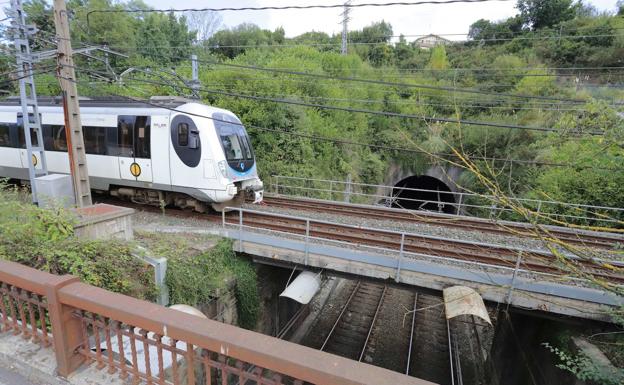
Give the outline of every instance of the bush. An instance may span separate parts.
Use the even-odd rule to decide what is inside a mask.
[[[142,233],[137,236],[143,242],[157,255],[167,256],[168,260],[166,279],[166,284],[169,290],[169,298],[171,303],[179,303],[197,306],[211,302],[219,289],[227,289],[231,282],[235,282],[235,292],[240,326],[250,329],[254,328],[258,316],[260,299],[257,290],[257,278],[255,270],[249,261],[238,256],[232,249],[232,244],[230,240],[221,239],[213,246],[214,238],[198,235],[194,235]]]
[[[112,240],[95,241],[76,238],[72,237],[75,220],[69,211],[62,208],[42,209],[31,204],[27,194],[14,187],[2,182],[0,186],[0,258],[20,263],[24,265],[55,274],[73,274],[86,283],[119,293],[142,299],[152,300],[155,296],[152,268],[131,256],[132,245],[125,242]]]

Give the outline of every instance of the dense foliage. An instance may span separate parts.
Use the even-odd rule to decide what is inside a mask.
[[[518,15],[502,21],[477,20],[470,28],[468,41],[422,49],[416,41],[391,38],[397,32],[384,20],[349,33],[349,55],[339,55],[340,36],[312,31],[289,39],[281,28],[271,32],[248,23],[213,33],[216,18],[203,12],[205,23],[195,17],[190,29],[186,15],[167,13],[91,13],[87,24],[86,14],[93,10],[148,9],[141,1],[71,0],[72,34],[76,46],[93,43],[104,44],[128,57],[109,55],[107,62],[76,56],[80,79],[79,92],[87,96],[127,95],[140,98],[165,94],[190,95],[189,85],[182,80],[190,77],[189,53],[198,54],[202,62],[200,70],[201,96],[205,102],[232,110],[241,117],[251,134],[262,178],[275,174],[343,180],[349,173],[355,182],[388,183],[388,170],[398,168],[419,174],[436,162],[458,161],[450,154],[455,147],[475,161],[479,169],[514,195],[619,207],[624,205],[621,187],[623,147],[621,104],[624,60],[624,17],[598,12],[590,6],[570,0],[519,0]],[[320,105],[414,115],[406,118],[307,107],[231,96],[222,92],[251,95]],[[44,0],[27,1],[28,18],[39,26],[43,36],[53,33],[50,5]],[[438,117],[557,129],[553,132],[433,122],[419,117]],[[225,66],[221,64],[291,70],[344,78],[352,77],[390,83],[379,84],[300,76]],[[37,75],[39,93],[58,95],[58,83],[52,74]],[[460,181],[468,190],[487,191],[474,175],[464,172]],[[103,79],[114,78],[132,66],[133,70],[109,85]],[[0,69],[7,68],[11,58],[0,55]],[[477,90],[482,93],[452,92],[452,88]],[[3,83],[0,87],[15,92],[14,83]],[[36,39],[41,48],[50,47],[45,38]],[[537,96],[541,100],[508,95]],[[590,134],[605,131],[604,137]],[[480,157],[500,159],[487,162]]]
[[[200,77],[202,101],[236,112],[250,132],[262,177],[267,181],[271,174],[343,180],[350,174],[354,182],[389,183],[388,173],[398,168],[418,175],[434,164],[463,163],[451,152],[457,150],[475,163],[477,172],[463,172],[459,181],[466,190],[489,192],[480,176],[490,179],[506,193],[516,196],[624,208],[624,121],[623,117],[624,1],[612,13],[596,11],[591,5],[571,0],[517,0],[518,14],[505,20],[477,20],[471,25],[466,42],[452,42],[429,49],[421,48],[418,41],[391,37],[397,32],[383,20],[349,33],[349,53],[339,55],[341,36],[312,31],[289,39],[282,28],[270,31],[248,23],[214,32],[220,18],[204,12],[201,17],[170,13],[90,13],[94,10],[148,10],[140,0],[69,0],[72,15],[72,39],[76,47],[92,44],[104,45],[125,56],[110,54],[106,60],[76,55],[80,95],[148,97],[154,95],[189,95],[190,53],[200,56]],[[57,273],[69,272],[116,291],[131,292],[146,278],[144,269],[131,260],[124,245],[71,240],[71,224],[53,212],[40,212],[27,205],[0,202],[0,227],[0,248],[0,255]],[[245,262],[234,258],[228,244],[220,244],[211,252],[185,253],[185,247],[178,247],[179,255],[171,259],[167,279],[173,302],[196,304],[208,300],[215,289],[223,286],[225,276],[235,276],[242,325],[253,326],[258,312],[254,270]],[[53,18],[48,0],[28,0],[25,5],[29,20],[40,29],[33,43],[37,50],[53,48]],[[16,93],[10,48],[0,40],[0,72],[8,75],[0,81],[0,92]],[[327,106],[413,115],[406,118],[311,107],[231,96],[226,93],[286,100]],[[562,350],[553,350],[563,359],[563,367],[586,379],[600,379],[588,363]],[[437,122],[424,116],[554,129],[554,132]],[[60,91],[53,73],[37,74],[37,89],[41,95],[58,95]],[[253,66],[323,75],[318,78],[244,68]],[[354,82],[344,78],[368,79],[373,82]],[[579,214],[555,207],[559,213]],[[123,259],[111,259],[112,252]]]
[[[32,205],[27,194],[23,194],[17,189],[0,182],[0,259],[9,260],[55,274],[70,274],[80,277],[84,282],[116,292],[133,296],[137,298],[151,300],[155,296],[152,268],[132,256],[132,246],[126,242],[112,240],[106,241],[92,241],[73,237],[74,218],[68,211],[61,209],[41,209]]]
[[[258,317],[260,300],[257,288],[257,278],[255,270],[249,260],[240,257],[233,251],[231,240],[221,240],[217,242],[213,239],[198,235],[193,235],[142,233],[137,238],[156,255],[168,256],[167,267],[166,284],[169,291],[169,299],[171,304],[186,304],[197,307],[209,304],[219,293],[234,288],[240,325],[245,328],[254,329]]]

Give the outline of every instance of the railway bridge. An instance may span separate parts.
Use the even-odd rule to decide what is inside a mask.
[[[348,275],[437,290],[456,285],[468,286],[478,291],[486,301],[570,316],[607,321],[610,308],[624,305],[624,298],[615,294],[624,281],[624,262],[611,250],[619,243],[624,243],[624,237],[609,234],[546,226],[544,230],[559,240],[588,253],[591,257],[580,257],[560,248],[547,249],[539,240],[530,239],[531,227],[525,224],[438,213],[392,209],[372,206],[268,195],[265,206],[235,209],[221,218],[225,236],[235,240],[234,249],[254,256],[256,262],[303,269],[322,270],[329,274]],[[478,235],[478,240],[467,237],[469,233]],[[432,224],[436,225],[438,233],[431,233]]]

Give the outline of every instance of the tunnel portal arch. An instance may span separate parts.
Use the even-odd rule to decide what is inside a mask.
[[[413,175],[403,179],[394,185],[392,193],[392,203],[391,207],[414,210],[423,210],[441,212],[449,214],[457,214],[457,209],[455,195],[449,186],[440,179],[426,175]],[[426,190],[428,191],[416,191],[410,189]]]

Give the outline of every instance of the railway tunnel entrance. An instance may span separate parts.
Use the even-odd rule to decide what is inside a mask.
[[[392,192],[392,202],[391,207],[415,210],[423,210],[441,212],[449,214],[456,214],[457,210],[455,198],[455,194],[451,190],[448,185],[438,178],[426,175],[414,175],[403,179],[396,183]]]

